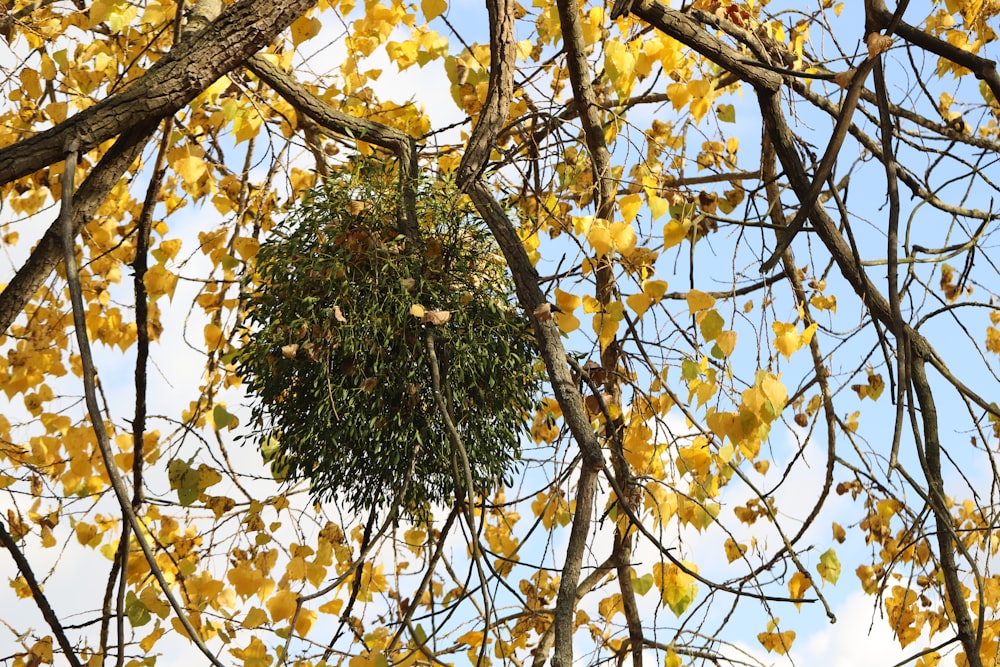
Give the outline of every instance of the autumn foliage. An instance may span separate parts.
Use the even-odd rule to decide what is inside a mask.
[[[1000,649],[996,514],[1000,328],[995,247],[1000,78],[991,56],[1000,6],[995,0],[942,0],[930,3],[735,0],[580,2],[335,1],[13,0],[0,4],[0,242],[0,378],[1,608],[0,661],[16,665],[368,665],[772,664],[817,662],[815,638],[865,599],[864,630],[841,646],[883,664],[996,666]],[[868,626],[896,647],[869,651]]]

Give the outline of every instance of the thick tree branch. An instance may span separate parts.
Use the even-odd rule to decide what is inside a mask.
[[[782,85],[781,75],[747,62],[743,54],[722,42],[703,28],[699,23],[684,13],[670,8],[661,2],[652,1],[640,4],[632,9],[633,14],[642,19],[658,30],[688,46],[740,79],[750,84],[757,90],[778,91]]]
[[[584,138],[590,157],[592,176],[596,191],[596,215],[598,219],[612,220],[616,205],[617,182],[612,173],[611,156],[606,140],[594,87],[590,82],[585,42],[580,21],[580,7],[577,0],[556,0],[571,85],[583,128]],[[579,565],[585,545],[581,542],[575,551],[568,549],[560,585],[556,619],[554,665],[572,665],[574,593],[579,576]],[[642,667],[643,633],[631,580],[630,566],[632,543],[629,525],[618,524],[616,528],[613,555],[618,573],[618,580],[631,642],[633,667]],[[612,419],[606,413],[605,436],[613,445],[612,464],[617,482],[625,494],[618,497],[618,502],[627,505],[635,514],[640,500],[639,491],[624,456],[620,441],[624,426],[622,418]],[[620,369],[622,358],[620,342],[615,338],[601,348],[601,364],[606,372],[605,388],[614,404],[621,405]],[[604,318],[608,306],[617,298],[613,259],[609,256],[599,259],[596,275],[596,295],[602,311],[596,316]],[[584,523],[589,533],[590,516],[577,513],[573,523]],[[594,392],[600,402],[600,389]],[[593,488],[582,483],[580,488]]]
[[[404,133],[381,123],[355,117],[336,110],[319,97],[309,91],[290,75],[260,56],[253,56],[246,62],[247,68],[293,106],[297,111],[332,133],[370,143],[394,153],[400,161],[400,175],[403,203],[400,222],[404,232],[414,239],[419,233],[415,216],[415,181],[417,174],[417,156],[415,140]]]
[[[928,497],[935,519],[939,561],[943,580],[957,628],[957,634],[965,652],[969,667],[983,667],[979,649],[981,643],[982,619],[978,631],[972,620],[966,600],[955,559],[955,551],[958,540],[945,491],[941,468],[941,452],[936,405],[931,388],[926,377],[923,359],[913,359],[910,368],[912,384],[919,406],[923,429],[924,449],[923,463],[928,486]],[[979,591],[983,591],[981,582],[977,582]],[[912,359],[912,353],[906,356]]]
[[[868,75],[877,61],[877,56],[865,60],[856,70],[840,108],[835,127],[822,158],[804,198],[800,200],[800,208],[786,229],[780,231],[777,244],[770,257],[760,264],[760,273],[769,273],[780,259],[808,218],[816,202],[828,179],[831,175],[844,140],[852,123],[852,118]]]
[[[157,62],[140,78],[123,91],[113,95],[51,128],[0,151],[0,184],[18,179],[63,159],[65,146],[70,139],[77,139],[82,154],[136,126],[167,117],[185,106],[218,78],[241,64],[249,57],[272,42],[280,32],[314,4],[314,0],[238,0],[221,14],[218,19],[197,35],[183,41]]]
[[[490,32],[490,50],[491,56],[489,84],[485,101],[476,125],[470,137],[457,172],[456,184],[463,189],[482,173],[496,144],[503,125],[507,120],[510,105],[514,91],[515,40],[514,19],[516,13],[514,0],[487,0]]]
[[[997,70],[996,61],[983,58],[904,22],[900,21],[893,28],[893,32],[909,43],[968,69],[979,79],[986,82],[996,100],[1000,100],[1000,75]],[[894,13],[888,10],[883,0],[865,0],[866,14],[870,17],[871,23],[867,28],[879,30],[890,25],[895,18]]]
[[[91,221],[96,211],[111,190],[138,156],[155,129],[156,122],[135,126],[120,137],[85,179],[75,196],[72,217],[73,235],[77,235],[85,224]],[[50,226],[23,265],[0,294],[0,333],[5,332],[21,313],[28,302],[47,279],[56,265],[62,260],[62,251],[60,225],[57,219]]]

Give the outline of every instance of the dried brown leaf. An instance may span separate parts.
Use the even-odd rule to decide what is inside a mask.
[[[869,52],[869,57],[871,58],[889,49],[893,43],[893,41],[891,37],[874,32],[868,34],[865,39]]]

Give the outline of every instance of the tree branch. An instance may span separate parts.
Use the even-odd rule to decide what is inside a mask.
[[[277,35],[314,4],[314,0],[239,0],[224,11],[215,22],[195,36],[184,40],[149,68],[145,74],[123,91],[109,97],[51,128],[0,150],[0,185],[20,178],[63,159],[68,140],[79,141],[79,150],[84,153],[136,126],[170,116],[190,102],[210,84],[274,40]]]
[[[31,566],[2,522],[0,522],[0,542],[10,553],[21,574],[24,578],[43,617],[55,636],[58,643],[71,667],[82,667],[82,666],[61,625],[57,616],[52,608],[33,573]]]

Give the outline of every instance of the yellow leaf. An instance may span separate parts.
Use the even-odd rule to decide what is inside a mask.
[[[195,185],[208,171],[207,165],[201,156],[203,154],[199,148],[181,147],[170,150],[168,154],[168,159],[173,170],[179,175],[187,185]]]
[[[774,343],[776,349],[788,359],[791,355],[810,342],[816,329],[817,323],[810,324],[800,335],[795,325],[781,322],[774,322],[772,328],[776,335]]]
[[[152,2],[146,5],[141,22],[147,24],[154,26],[159,26],[165,21],[173,18],[172,3],[169,15],[166,7],[158,2]]]
[[[292,193],[296,194],[301,193],[313,187],[316,182],[316,173],[313,171],[308,171],[297,167],[293,167],[289,175],[289,182]]]
[[[728,562],[732,563],[734,561],[742,557],[747,548],[746,545],[736,543],[730,536],[725,542],[724,547]]]
[[[691,314],[711,308],[715,302],[715,298],[710,295],[698,290],[690,290],[686,298],[689,308]]]
[[[636,59],[629,46],[617,40],[609,40],[604,44],[605,58],[605,69],[608,77],[620,99],[630,95],[636,79],[636,73],[635,69]]]
[[[267,615],[265,611],[255,606],[250,609],[242,623],[242,627],[249,629],[254,629],[267,623]]]
[[[267,653],[267,647],[258,637],[251,637],[250,641],[245,649],[232,648],[228,651],[237,658],[243,660],[244,667],[267,667],[272,663],[272,659]]]
[[[260,590],[264,583],[265,578],[263,574],[249,563],[244,561],[231,568],[227,574],[227,578],[231,584],[235,587],[237,594],[244,598],[256,593]]]
[[[481,631],[472,630],[465,633],[456,639],[456,643],[463,644],[470,646],[478,646],[482,643],[483,637],[483,632]]]
[[[941,655],[935,651],[924,655],[916,662],[914,667],[935,667],[941,662]]]
[[[560,310],[564,313],[570,313],[578,307],[582,301],[580,297],[571,293],[565,292],[558,288],[555,288],[555,302],[559,310]]]
[[[315,36],[319,33],[322,26],[321,22],[317,19],[313,17],[301,16],[293,22],[290,28],[293,42],[293,46],[297,47],[303,42]]]
[[[267,600],[266,605],[271,616],[273,622],[277,622],[291,618],[295,611],[298,595],[290,590],[278,590],[271,598]]]
[[[353,656],[348,663],[349,667],[387,667],[389,663],[384,655],[380,652],[363,655]]]
[[[819,310],[829,310],[834,313],[836,312],[836,295],[826,296],[816,294],[810,300],[810,304]]]
[[[654,303],[658,303],[662,298],[666,292],[668,285],[667,281],[647,279],[642,282],[643,292],[649,296],[653,301]]]
[[[37,99],[41,97],[42,91],[39,74],[36,70],[28,68],[23,68],[20,73],[21,85],[22,89],[30,99]]]
[[[417,62],[418,50],[418,44],[414,41],[409,40],[402,42],[393,41],[386,44],[386,52],[392,61],[396,63],[397,67],[402,71],[413,65]]]
[[[204,328],[204,335],[208,350],[215,350],[219,348],[222,338],[222,330],[216,323],[207,323]]]
[[[697,597],[698,587],[694,577],[672,563],[657,562],[653,566],[653,574],[654,584],[660,589],[662,603],[668,606],[679,617]],[[683,565],[690,571],[697,573],[698,569],[696,565],[687,561],[682,561]]]
[[[697,123],[704,117],[711,107],[712,103],[711,98],[707,97],[700,97],[693,100],[690,105],[691,113]]]
[[[419,304],[412,304],[408,312],[413,316],[419,318],[423,318],[426,312],[425,308]]]
[[[411,552],[418,557],[422,556],[427,537],[427,532],[421,528],[411,527],[404,532],[404,543]]]
[[[629,295],[626,300],[628,306],[640,317],[645,313],[653,302],[652,298],[644,293]]]
[[[240,108],[238,113],[233,120],[233,129],[237,144],[248,140],[256,136],[263,122],[262,116],[253,109]]]
[[[339,615],[343,606],[343,601],[339,599],[334,599],[325,603],[318,608],[319,612],[336,616]]]
[[[318,614],[315,611],[307,609],[301,609],[297,618],[295,626],[296,633],[300,636],[304,636],[308,634],[315,622]]]
[[[788,584],[789,593],[792,598],[801,599],[803,595],[808,589],[812,587],[812,582],[810,578],[798,570],[794,574]],[[797,608],[801,608],[801,603],[796,603]]]
[[[832,525],[832,533],[835,540],[839,543],[843,543],[846,538],[846,532],[844,528],[838,523],[834,522]]]
[[[665,199],[654,194],[649,194],[647,197],[647,203],[654,221],[669,211],[669,202]]]
[[[579,328],[580,324],[580,320],[575,316],[570,313],[558,313],[554,313],[554,320],[562,333],[569,333]]]
[[[723,354],[727,357],[731,356],[736,344],[737,336],[736,332],[731,330],[723,331],[716,337],[716,343]]]
[[[635,219],[642,204],[641,196],[637,193],[632,193],[622,198],[619,202],[619,206],[625,222],[629,223]]]
[[[612,250],[614,246],[611,233],[605,220],[595,220],[587,233],[586,238],[598,257],[602,257]]]
[[[784,408],[787,402],[787,389],[775,375],[768,373],[762,377],[759,383],[761,393],[770,404],[775,414],[780,413]]]
[[[687,86],[690,97],[704,97],[709,94],[711,88],[709,81],[702,79],[690,81]]]
[[[447,8],[447,4],[446,0],[421,0],[421,8],[427,21],[431,21],[444,13]]]
[[[162,263],[175,258],[182,245],[181,239],[171,239],[162,241],[158,247],[159,255],[154,251],[154,256]]]
[[[618,613],[624,613],[623,601],[620,594],[614,594],[605,598],[599,602],[598,612],[606,621],[610,621],[613,616]]]
[[[165,629],[159,626],[139,642],[140,647],[143,651],[148,653],[159,639],[165,634]]]
[[[635,232],[630,222],[616,222],[611,224],[610,229],[610,234],[614,248],[622,255],[628,257],[635,249],[637,241]]]
[[[769,652],[774,652],[780,655],[784,655],[790,648],[795,638],[795,631],[787,631],[782,633],[771,632],[758,634],[758,640],[765,649]]]
[[[259,241],[255,238],[249,237],[239,237],[233,240],[233,248],[243,261],[247,261],[256,256],[257,252],[259,251],[260,245]]]
[[[860,411],[856,411],[848,415],[844,425],[847,430],[851,432],[856,432],[859,425],[858,420],[860,416]]]
[[[682,83],[674,83],[667,86],[667,95],[671,102],[675,111],[681,110],[688,102],[691,98],[688,86]]]
[[[592,321],[593,328],[598,337],[602,349],[606,348],[614,339],[618,329],[619,324],[617,320],[613,318],[606,313],[602,314],[598,314]]]
[[[29,664],[36,664],[40,663],[51,664],[53,660],[52,641],[52,637],[47,637],[35,642],[28,652],[33,660],[29,659]]]
[[[691,225],[690,221],[686,220],[683,223],[676,220],[671,220],[664,226],[663,235],[663,246],[664,250],[677,245],[686,238]]]
[[[150,298],[155,301],[159,297],[163,295],[167,295],[169,299],[172,299],[178,280],[177,276],[169,271],[161,264],[157,264],[147,270],[143,277],[143,281],[147,292]]]

